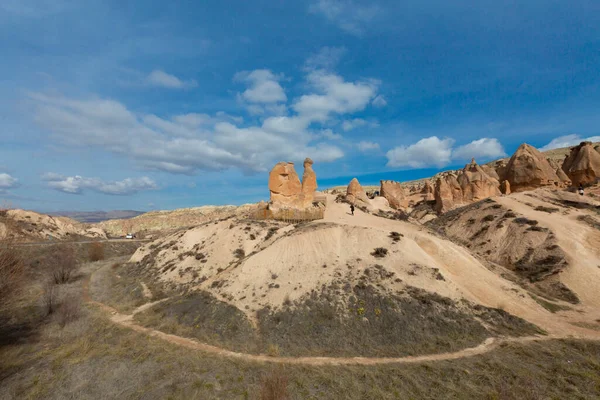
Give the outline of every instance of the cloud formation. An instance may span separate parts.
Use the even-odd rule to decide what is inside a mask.
[[[433,166],[441,168],[449,164],[453,161],[463,161],[473,158],[487,160],[506,156],[504,149],[497,139],[493,138],[484,138],[476,140],[464,145],[454,148],[454,140],[449,138],[440,139],[436,136],[422,139],[416,143],[408,146],[399,146],[388,151],[386,155],[388,159],[387,166],[393,167],[423,168]]]
[[[333,161],[344,156],[343,150],[325,141],[342,139],[340,135],[326,129],[316,130],[314,125],[335,123],[338,117],[364,110],[377,95],[379,81],[370,79],[348,82],[335,73],[322,70],[312,70],[306,74],[307,93],[291,100],[293,115],[288,115],[286,103],[287,96],[277,80],[281,78],[267,69],[237,74],[235,79],[247,83],[249,88],[239,96],[257,106],[283,106],[282,115],[267,116],[258,124],[243,125],[243,119],[219,112],[214,115],[190,113],[168,117],[135,113],[119,102],[106,99],[73,99],[60,96],[36,93],[29,95],[36,103],[35,118],[38,124],[52,132],[53,137],[71,146],[95,146],[129,157],[145,168],[180,174],[193,174],[200,170],[223,170],[237,167],[245,173],[267,170],[274,162],[282,159],[300,161],[308,156],[319,162]],[[352,123],[360,124],[356,118]]]
[[[17,179],[6,173],[0,173],[0,191],[11,189],[18,187],[18,179]]]
[[[366,141],[360,141],[357,145],[358,149],[362,152],[372,151],[380,149],[380,145],[378,143]]]
[[[197,82],[194,80],[189,80],[185,81],[180,79],[173,75],[167,73],[161,70],[154,70],[148,75],[147,80],[148,84],[154,86],[166,88],[171,89],[186,89],[193,88],[197,86]]]
[[[452,158],[456,160],[467,160],[474,157],[488,160],[490,159],[503,157],[507,156],[501,143],[496,138],[483,138],[481,139],[475,140],[465,145],[460,146],[453,150]]]
[[[345,47],[326,47],[328,46],[322,48],[316,53],[310,56],[306,61],[305,68],[309,70],[317,70],[322,69],[327,70],[331,70],[337,66],[341,59],[347,51]]]
[[[569,135],[561,136],[554,139],[544,146],[539,149],[541,151],[545,151],[554,149],[559,148],[575,146],[583,141],[600,142],[600,136],[595,136],[584,138],[577,134],[571,134]]]
[[[288,101],[283,87],[278,83],[282,76],[278,76],[269,70],[265,69],[260,69],[252,71],[245,71],[237,73],[234,77],[234,81],[245,82],[249,88],[239,95],[246,101],[252,103],[276,103]]]
[[[322,15],[328,20],[333,23],[346,32],[355,35],[359,36],[364,33],[369,24],[381,13],[381,9],[377,5],[371,4],[365,5],[359,1],[347,0],[318,0],[309,6],[309,12]]]
[[[386,155],[388,159],[387,165],[391,167],[399,167],[422,168],[429,166],[443,167],[451,162],[453,139],[441,139],[434,136],[422,139],[416,143],[408,146],[400,146],[388,151]]]
[[[88,178],[80,176],[71,176],[69,177],[50,172],[43,175],[42,179],[48,182],[49,187],[58,191],[71,194],[81,194],[85,190],[90,190],[110,195],[131,195],[141,191],[158,189],[158,187],[154,181],[148,177],[134,178],[127,178],[121,181],[117,181],[107,182],[97,178]]]
[[[385,99],[382,95],[379,95],[375,97],[372,102],[373,106],[380,108],[384,107],[387,105],[387,101]]]
[[[296,101],[292,107],[299,115],[311,121],[318,122],[324,122],[328,120],[332,114],[350,114],[364,109],[376,95],[380,81],[374,80],[369,80],[353,82],[347,82],[339,75],[321,70],[316,70],[308,74],[307,81],[309,84],[317,93],[303,95]]]

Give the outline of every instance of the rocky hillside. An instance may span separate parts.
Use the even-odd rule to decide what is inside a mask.
[[[89,227],[67,217],[55,217],[30,211],[22,210],[0,210],[0,239],[8,239],[20,241],[37,241],[51,239],[63,240],[66,239],[74,239],[83,237],[88,238],[106,238],[106,234],[103,230],[96,227]]]
[[[212,220],[245,213],[255,205],[243,205],[241,206],[206,206],[163,211],[154,211],[143,214],[133,218],[107,220],[94,225],[103,230],[110,236],[123,236],[129,233],[143,234],[152,236],[186,227],[196,226]]]
[[[350,216],[347,204],[335,202],[335,196],[327,195],[326,219],[298,225],[269,221],[258,221],[230,215],[179,231],[141,247],[131,259],[127,272],[169,292],[170,300],[136,317],[141,323],[169,330],[173,323],[188,325],[190,335],[222,344],[217,337],[245,337],[230,346],[239,350],[264,353],[267,343],[276,343],[284,354],[352,354],[356,355],[425,353],[439,348],[456,349],[490,336],[530,334],[542,329],[548,332],[585,332],[578,322],[598,319],[599,297],[585,281],[600,285],[600,255],[594,246],[579,255],[573,249],[600,240],[600,232],[592,227],[598,205],[590,199],[582,210],[572,205],[577,199],[574,194],[537,191],[530,197],[523,193],[483,201],[451,212],[427,224],[429,228],[360,211]],[[565,218],[557,224],[579,229],[580,234],[567,240],[551,220],[559,214]],[[337,341],[332,338],[347,337],[350,343]]]

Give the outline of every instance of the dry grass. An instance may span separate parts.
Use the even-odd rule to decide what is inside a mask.
[[[13,245],[11,242],[5,241],[0,243],[0,302],[4,303],[8,302],[11,296],[19,289],[23,282],[24,272],[24,267],[21,255]]]
[[[285,400],[290,399],[288,391],[289,378],[282,368],[275,368],[269,373],[264,375],[261,380],[260,400]]]
[[[0,399],[36,399],[61,400],[67,398],[104,399],[109,398],[182,399],[327,399],[363,400],[368,399],[494,399],[513,400],[597,398],[600,391],[600,343],[571,340],[546,341],[524,345],[510,344],[482,356],[449,361],[402,365],[309,367],[305,366],[276,366],[218,357],[176,346],[110,323],[102,311],[88,306],[81,308],[80,317],[62,327],[55,317],[38,326],[39,333],[7,346],[0,346]],[[74,282],[59,287],[81,295],[81,282]],[[83,273],[89,273],[89,266],[84,266]]]

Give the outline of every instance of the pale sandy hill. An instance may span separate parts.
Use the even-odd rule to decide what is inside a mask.
[[[94,225],[106,231],[110,236],[123,236],[129,233],[137,233],[144,232],[151,235],[163,232],[167,232],[187,227],[196,226],[211,220],[242,214],[251,209],[255,205],[230,206],[205,206],[172,210],[156,211],[149,212],[133,218],[125,219],[117,219],[100,222]]]
[[[89,227],[76,221],[66,217],[55,217],[30,211],[16,209],[3,211],[0,215],[0,239],[4,239],[8,238],[20,241],[29,241],[44,240],[51,238],[60,240],[70,238],[82,237],[91,238],[106,238],[105,232],[101,229],[97,227]]]
[[[465,247],[444,238],[423,227],[406,222],[382,218],[356,210],[356,216],[350,215],[347,204],[334,202],[336,196],[328,195],[325,219],[298,226],[233,218],[212,222],[167,236],[140,248],[131,259],[132,267],[145,269],[147,274],[174,287],[206,291],[241,310],[251,319],[256,318],[256,312],[267,307],[276,308],[307,296],[321,288],[339,285],[359,285],[365,282],[375,285],[382,293],[397,293],[412,287],[438,294],[458,302],[465,301],[487,307],[500,307],[551,332],[570,332],[583,334],[587,330],[567,323],[570,318],[585,319],[584,315],[563,313],[558,317],[540,306],[524,288],[486,265],[484,261]],[[582,304],[571,307],[587,311],[598,303],[600,296],[594,295],[588,286],[565,274],[564,283],[579,296]],[[571,268],[577,257],[566,244],[564,252]],[[516,209],[522,195],[500,199]],[[581,246],[594,238],[590,229],[584,227]],[[598,260],[594,253],[589,251],[584,254],[590,257],[585,268]],[[550,234],[544,233],[530,243],[544,243]],[[387,249],[387,255],[379,258],[374,255],[377,248]],[[554,239],[561,246],[562,235]]]

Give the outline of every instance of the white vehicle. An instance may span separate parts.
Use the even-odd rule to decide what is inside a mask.
[[[134,235],[130,233],[129,233],[124,237],[127,239],[133,239],[134,237]]]

